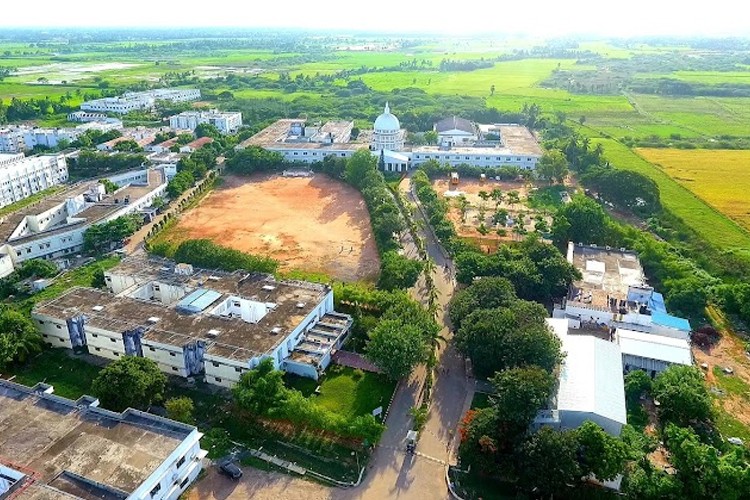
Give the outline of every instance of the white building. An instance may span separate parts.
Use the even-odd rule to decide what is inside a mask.
[[[632,370],[641,369],[654,376],[672,365],[681,365],[692,366],[693,360],[690,343],[687,339],[658,335],[618,328],[615,334],[615,339],[621,349],[624,368],[626,372]]]
[[[24,199],[40,191],[64,182],[68,180],[68,169],[64,155],[42,155],[26,157],[22,154],[0,154],[0,207],[6,206],[17,201]]]
[[[663,296],[646,284],[646,279],[636,253],[622,249],[579,244],[568,242],[567,259],[582,273],[583,279],[573,283],[564,301],[556,305],[552,316],[556,318],[566,318],[572,328],[581,328],[612,335],[617,327],[659,335],[688,339],[691,330],[689,322],[685,319],[667,314]]]
[[[242,125],[242,114],[239,112],[220,112],[216,109],[208,111],[186,111],[174,116],[170,117],[170,128],[174,130],[185,130],[194,131],[198,125],[205,123],[215,126],[222,134],[231,134],[236,132]]]
[[[201,449],[199,441],[202,435],[195,427],[134,409],[128,409],[119,413],[100,408],[97,398],[86,396],[73,400],[54,395],[54,387],[41,383],[31,388],[0,379],[0,463],[0,498],[13,498],[19,500],[107,499],[140,500],[176,500],[198,476],[202,469],[206,451]]]
[[[22,126],[12,126],[0,130],[0,151],[7,152],[21,152],[33,149],[37,145],[49,148],[56,148],[62,140],[71,142],[78,138],[84,131],[76,128],[42,128]]]
[[[547,319],[548,324],[562,342],[562,351],[565,357],[560,368],[557,391],[550,409],[541,411],[534,422],[533,427],[550,426],[557,429],[575,429],[588,420],[597,424],[610,435],[618,436],[627,420],[621,350],[617,344],[588,335],[568,333],[568,322],[564,319]]]
[[[153,108],[157,101],[184,102],[200,99],[200,90],[196,89],[155,89],[153,90],[138,92],[129,92],[117,97],[102,98],[84,102],[81,106],[82,111],[94,113],[110,113],[125,114],[133,111],[149,109]]]
[[[161,168],[127,172],[111,176],[110,180],[121,187],[115,193],[104,194],[104,187],[97,181],[82,183],[48,197],[35,204],[6,215],[0,227],[0,278],[8,275],[24,261],[36,258],[51,259],[66,259],[82,250],[86,230],[93,225],[111,221],[121,216],[146,210],[155,198],[165,195],[167,184],[166,175]]]
[[[165,373],[185,377],[202,376],[208,383],[225,387],[232,387],[244,372],[254,368],[265,358],[272,359],[276,368],[316,380],[330,362],[332,353],[342,345],[352,323],[351,317],[333,311],[333,291],[329,286],[297,281],[278,281],[267,275],[202,270],[161,260],[127,257],[120,265],[104,274],[109,292],[86,288],[74,288],[57,298],[37,306],[31,314],[46,342],[53,346],[74,349],[86,347],[89,353],[110,359],[126,355],[144,356],[156,362]]]
[[[506,166],[513,166],[532,171],[543,153],[535,137],[526,127],[511,124],[475,125],[459,118],[444,120],[435,125],[445,132],[440,146],[404,147],[406,131],[400,128],[400,123],[386,102],[385,111],[375,119],[373,130],[361,131],[355,140],[351,139],[352,122],[329,122],[321,127],[315,125],[312,135],[304,119],[280,120],[242,143],[236,148],[241,149],[251,146],[258,146],[281,153],[286,160],[307,163],[321,161],[327,156],[347,158],[360,149],[369,148],[373,155],[382,160],[383,170],[390,172],[403,172],[412,166],[417,166],[430,160],[453,166],[465,164],[481,167],[496,168]],[[497,140],[485,140],[481,131],[483,127],[497,136]],[[475,133],[469,135],[458,129],[468,128],[464,122],[469,123]],[[337,131],[328,135],[318,131],[325,129]]]
[[[106,115],[102,113],[88,113],[84,111],[77,111],[69,113],[67,117],[68,121],[75,122],[91,122],[104,121],[108,119]]]
[[[438,143],[442,146],[448,147],[469,145],[474,143],[479,139],[476,125],[468,120],[454,116],[452,117],[443,119],[434,125],[433,130],[438,134]]]

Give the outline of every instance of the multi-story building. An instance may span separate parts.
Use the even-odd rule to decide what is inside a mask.
[[[68,180],[68,169],[64,155],[42,155],[26,157],[22,154],[0,154],[0,207],[19,201],[45,189],[64,182]]]
[[[84,102],[81,106],[81,110],[88,112],[112,113],[123,114],[138,110],[150,109],[154,107],[157,101],[183,102],[200,99],[200,89],[155,89],[153,90],[138,92],[129,92],[117,97],[102,98]]]
[[[557,318],[566,318],[572,328],[581,328],[612,337],[618,328],[684,339],[688,339],[691,328],[688,320],[667,314],[663,296],[648,285],[636,253],[628,250],[569,242],[566,257],[582,274],[582,279],[573,283],[562,303],[556,305],[552,315]]]
[[[121,173],[108,178],[121,188],[110,194],[105,194],[103,185],[96,181],[82,183],[5,216],[0,226],[0,277],[8,276],[20,263],[33,258],[54,259],[68,258],[82,250],[86,230],[93,225],[111,221],[121,216],[142,211],[151,206],[154,199],[165,194],[167,183],[165,172],[160,167],[138,171]]]
[[[216,109],[208,111],[186,111],[174,116],[170,117],[170,127],[174,130],[185,130],[194,131],[198,125],[205,123],[213,125],[223,134],[231,134],[236,132],[242,125],[242,114],[239,112],[220,112]]]
[[[344,341],[352,322],[351,317],[334,311],[332,289],[326,285],[297,281],[279,281],[268,275],[196,269],[188,265],[130,256],[104,274],[108,291],[88,288],[74,288],[57,298],[38,305],[31,316],[48,344],[73,349],[86,348],[89,353],[109,359],[132,355],[153,359],[165,373],[185,377],[203,376],[207,383],[227,387],[234,385],[243,373],[257,366],[262,359],[271,358],[276,368],[316,380],[330,362],[332,354]]]
[[[347,158],[360,149],[368,149],[382,160],[383,170],[391,172],[402,172],[431,160],[454,166],[462,164],[488,168],[511,166],[533,171],[542,153],[541,148],[533,134],[524,126],[512,124],[478,125],[456,117],[443,120],[434,125],[440,137],[438,146],[405,147],[406,130],[400,128],[400,122],[386,103],[384,111],[375,121],[373,130],[360,131],[356,139],[352,139],[353,122],[329,122],[321,126],[307,126],[305,119],[286,119],[280,120],[240,144],[238,149],[254,146],[281,153],[286,160],[307,163],[319,162],[327,156]]]
[[[122,121],[114,119],[107,119],[107,121],[100,122],[96,121],[83,124],[73,128],[45,128],[22,126],[12,126],[0,129],[0,151],[14,153],[28,151],[37,146],[42,146],[46,148],[56,148],[60,146],[62,141],[73,142],[86,131],[93,130],[105,131],[122,127]]]
[[[198,476],[202,469],[206,451],[201,449],[199,441],[202,435],[195,427],[134,409],[128,409],[119,413],[100,408],[98,399],[88,396],[72,400],[55,395],[53,386],[40,383],[31,388],[0,379],[0,498],[23,500],[107,499],[112,500],[176,500]]]

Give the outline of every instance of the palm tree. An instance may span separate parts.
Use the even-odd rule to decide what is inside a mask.
[[[457,199],[458,203],[458,205],[461,215],[462,222],[466,223],[466,214],[468,209],[470,205],[468,201],[464,195],[460,195]]]
[[[519,192],[514,190],[507,193],[505,197],[506,197],[506,201],[512,206],[514,206],[519,203],[520,203],[520,197]]]
[[[495,203],[495,211],[497,211],[499,206],[502,202],[503,198],[503,194],[501,189],[499,188],[493,188],[490,194],[490,196]]]

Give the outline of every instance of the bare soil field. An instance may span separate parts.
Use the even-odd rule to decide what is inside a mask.
[[[189,239],[208,238],[218,244],[249,253],[269,256],[279,260],[282,270],[298,270],[324,273],[337,280],[376,280],[380,263],[371,228],[369,214],[360,193],[352,187],[321,174],[306,178],[287,178],[276,175],[254,175],[250,177],[226,176],[221,186],[211,193],[195,208],[183,214],[178,224],[169,230],[166,241],[177,242]]]

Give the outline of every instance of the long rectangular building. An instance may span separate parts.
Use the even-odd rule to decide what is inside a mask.
[[[37,306],[31,315],[48,344],[73,349],[85,348],[91,353],[111,360],[126,355],[138,355],[154,360],[165,373],[185,377],[201,376],[209,383],[226,387],[234,385],[243,373],[257,366],[262,359],[271,358],[277,368],[316,380],[329,363],[333,352],[343,343],[352,323],[351,317],[334,311],[332,289],[325,285],[295,281],[278,281],[268,275],[195,269],[191,266],[162,260],[128,257],[118,266],[104,273],[108,291],[86,288],[74,288],[57,298]]]
[[[129,92],[117,97],[102,98],[84,102],[81,106],[81,110],[91,113],[109,113],[126,114],[132,111],[148,109],[153,108],[157,101],[161,100],[173,102],[183,102],[200,99],[200,89],[182,89],[178,88],[172,89],[164,88],[140,92]]]
[[[68,168],[65,158],[62,154],[50,155],[42,155],[26,157],[22,154],[0,154],[0,208],[24,199],[40,191],[67,181],[68,177]]]
[[[188,130],[193,131],[201,124],[209,124],[215,126],[221,133],[226,134],[235,133],[242,125],[242,114],[239,112],[220,112],[216,109],[208,111],[186,111],[170,117],[170,128],[174,130]]]
[[[89,396],[71,400],[54,395],[52,386],[40,383],[31,388],[0,379],[0,498],[20,500],[176,500],[200,474],[206,452],[201,450],[199,441],[202,435],[195,427],[133,409],[118,413],[99,408],[99,400]]]
[[[0,278],[9,275],[20,263],[34,258],[55,259],[69,257],[83,249],[85,231],[93,225],[110,221],[127,214],[136,213],[150,206],[156,198],[165,194],[167,185],[166,175],[163,168],[152,168],[136,171],[124,172],[108,178],[121,188],[110,194],[104,193],[104,186],[97,181],[84,182],[7,215],[0,222]]]

